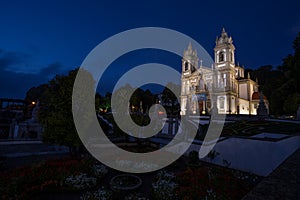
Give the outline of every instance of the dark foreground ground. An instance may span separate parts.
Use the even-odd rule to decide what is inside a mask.
[[[242,200],[261,199],[287,199],[296,200],[300,199],[300,149],[295,152],[267,177],[263,178]],[[62,158],[68,154],[59,153],[61,154],[41,155],[36,155],[20,157],[8,158],[2,163],[1,170],[5,170],[23,166],[29,166],[35,163],[38,163],[45,160],[56,158]],[[80,199],[80,192],[76,193],[72,193],[42,194],[31,198],[33,199]],[[141,174],[139,175],[143,181],[143,185],[140,191],[146,194],[149,189],[153,180],[154,174],[152,173],[148,173],[146,174]],[[113,171],[110,173],[105,178],[104,182],[108,184],[112,177],[121,173],[117,171]],[[41,148],[38,144],[37,149]],[[178,163],[184,163],[183,161]]]
[[[300,199],[300,149],[295,152],[284,162],[274,171],[267,177],[262,180],[256,187],[243,198],[243,200],[250,200],[254,199],[258,200],[287,199]]]

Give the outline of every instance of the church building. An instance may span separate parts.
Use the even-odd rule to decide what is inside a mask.
[[[203,67],[200,59],[200,67],[197,51],[193,49],[191,42],[185,51],[182,60],[181,96],[181,115],[194,114],[210,114],[214,106],[216,107],[219,114],[238,114],[257,115],[257,110],[260,101],[264,101],[267,111],[269,107],[268,101],[264,95],[258,92],[258,85],[257,81],[251,80],[249,72],[245,77],[244,67],[235,64],[235,47],[232,39],[223,28],[221,36],[217,37],[214,52],[214,64],[210,67]]]

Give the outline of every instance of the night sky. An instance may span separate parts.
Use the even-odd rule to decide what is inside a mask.
[[[281,64],[282,59],[289,54],[293,53],[292,43],[300,29],[300,1],[240,1],[174,1],[92,1],[37,1],[25,0],[16,1],[0,0],[0,98],[24,98],[27,90],[32,87],[48,81],[56,74],[65,74],[70,70],[80,66],[83,60],[92,49],[101,42],[111,36],[125,30],[134,28],[151,26],[168,28],[176,30],[188,35],[196,40],[212,55],[216,37],[220,34],[223,26],[233,39],[236,49],[236,61],[248,68],[256,68],[260,66],[270,64],[276,67]],[[114,75],[118,76],[132,66],[155,61],[171,65],[180,71],[181,63],[179,58],[170,59],[173,55],[168,55],[164,52],[145,52],[141,51],[120,59],[112,64],[110,72],[106,73],[106,79],[103,80],[105,84],[100,90],[104,92],[111,89],[112,85],[109,81]]]

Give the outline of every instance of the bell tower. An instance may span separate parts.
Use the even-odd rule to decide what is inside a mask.
[[[221,36],[216,38],[216,45],[214,49],[215,59],[215,66],[219,68],[224,67],[230,67],[234,68],[235,66],[235,54],[234,56],[235,47],[234,47],[232,38],[228,36],[228,35],[224,28],[222,30]]]
[[[191,43],[189,43],[188,48],[184,51],[182,61],[182,66],[181,87],[181,115],[185,115],[189,113],[194,107],[195,109],[195,102],[192,102],[191,98],[194,92],[195,92],[195,88],[194,86],[197,81],[198,75],[198,66],[199,58],[198,58],[196,49],[194,50]]]
[[[183,75],[190,75],[195,72],[198,68],[198,62],[199,60],[197,55],[197,51],[195,49],[194,51],[191,43],[189,43],[188,49],[184,51],[184,55],[182,61],[182,69]]]
[[[215,63],[215,71],[217,72],[216,77],[216,83],[215,87],[217,91],[223,91],[218,94],[217,101],[219,112],[225,114],[230,114],[236,112],[236,98],[235,98],[237,91],[237,82],[235,78],[236,74],[235,65],[235,54],[234,56],[235,49],[232,38],[228,36],[228,34],[223,27],[220,37],[219,35],[216,39],[216,45],[214,49]]]

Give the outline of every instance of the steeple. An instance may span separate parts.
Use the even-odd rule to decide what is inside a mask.
[[[226,32],[224,27],[223,26],[221,36],[224,38],[228,37],[227,32]]]
[[[214,49],[215,55],[215,62],[217,65],[218,66],[224,66],[225,63],[226,67],[230,68],[230,66],[233,67],[235,66],[235,57],[234,55],[235,47],[234,47],[232,38],[228,36],[227,32],[226,32],[224,27],[223,26],[221,34],[216,40],[216,45]]]
[[[216,41],[216,45],[221,44],[232,44],[233,42],[232,37],[229,37],[226,31],[225,32],[225,28],[223,26],[222,31],[220,37],[217,36]]]
[[[188,49],[188,51],[192,51],[192,46],[191,42],[189,42]]]
[[[190,41],[188,47],[185,51],[184,49],[184,55],[182,61],[182,71],[185,72],[190,72],[189,74],[193,73],[194,72],[198,69],[198,62],[199,60],[197,55],[197,51],[195,48],[194,50]]]

